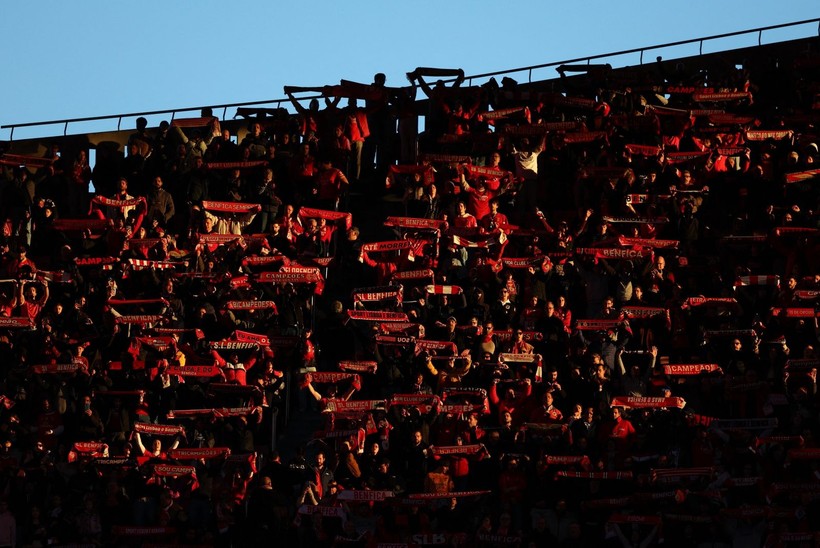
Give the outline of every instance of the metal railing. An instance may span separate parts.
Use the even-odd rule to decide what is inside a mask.
[[[590,64],[591,61],[639,53],[639,63],[643,66],[643,56],[645,52],[698,43],[700,56],[705,42],[740,36],[758,34],[758,46],[763,45],[763,32],[818,23],[817,35],[820,36],[820,18],[805,20],[697,38],[614,52],[559,61],[468,76],[465,79],[472,85],[472,80],[487,79],[498,76],[527,72],[528,82],[532,83],[532,74],[535,70],[569,64],[582,63]],[[45,126],[63,124],[63,135],[67,135],[69,124],[74,123],[110,120],[116,120],[119,132],[123,118],[131,118],[170,114],[172,121],[177,113],[200,111],[204,109],[223,110],[222,120],[225,120],[228,108],[250,107],[265,105],[280,107],[284,103],[290,103],[288,98],[280,98],[271,100],[190,107],[78,118],[1,125],[0,129],[10,130],[9,141],[13,140],[13,135],[16,128]],[[302,99],[311,99],[315,96],[299,98]]]

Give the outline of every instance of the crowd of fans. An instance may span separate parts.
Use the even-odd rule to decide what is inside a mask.
[[[297,111],[247,109],[248,131],[240,141],[208,113],[150,129],[141,119],[124,155],[100,145],[92,167],[85,151],[68,154],[53,146],[44,157],[1,156],[0,361],[4,367],[0,413],[0,546],[180,544],[250,546],[276,539],[300,546],[679,546],[816,545],[818,518],[817,298],[820,290],[817,241],[818,57],[722,66],[659,63],[636,72],[592,65],[559,67],[560,80],[522,86],[510,79],[465,87],[463,71],[420,68],[408,74],[409,86],[388,88],[383,74],[371,83],[285,89]],[[306,106],[295,95],[320,94]]]

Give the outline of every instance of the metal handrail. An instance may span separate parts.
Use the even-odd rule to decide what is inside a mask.
[[[471,82],[475,79],[488,78],[520,72],[527,71],[528,75],[528,82],[532,83],[532,72],[539,69],[581,62],[589,63],[594,60],[636,53],[640,53],[640,62],[642,66],[644,52],[683,45],[699,43],[699,54],[702,55],[704,42],[756,33],[758,34],[758,46],[762,45],[762,33],[766,31],[803,25],[811,23],[818,23],[818,33],[820,37],[820,18],[814,18],[800,21],[714,35],[706,37],[684,40],[639,48],[635,48],[608,53],[582,57],[530,66],[478,74],[467,77]],[[228,108],[276,104],[277,108],[290,100],[283,98],[269,100],[212,105],[138,112],[122,114],[76,118],[2,125],[0,129],[11,129],[10,141],[12,140],[14,129],[17,128],[64,124],[64,135],[66,135],[70,123],[86,122],[117,119],[119,130],[122,119],[143,116],[150,116],[170,113],[173,117],[176,113],[196,111],[208,108],[213,110],[222,109],[224,119]],[[301,97],[306,100],[322,96]]]

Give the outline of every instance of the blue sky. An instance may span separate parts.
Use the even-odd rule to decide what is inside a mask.
[[[673,2],[549,1],[490,2],[482,0],[460,0],[397,2],[389,0],[288,2],[254,0],[230,2],[220,1],[145,0],[129,3],[95,0],[68,2],[61,0],[4,0],[0,9],[0,37],[5,52],[0,59],[3,81],[0,85],[0,125],[68,118],[282,98],[282,85],[319,85],[336,83],[342,78],[369,83],[375,71],[387,73],[388,85],[404,85],[404,74],[417,66],[461,67],[470,75],[820,17],[818,0],[787,0],[783,2],[737,0]],[[817,24],[790,31],[773,31],[763,35],[764,43],[817,34]],[[704,45],[705,52],[757,44],[757,35]],[[666,59],[697,53],[697,45],[663,52]],[[535,80],[556,75],[551,68],[533,74]],[[638,64],[637,54],[621,64]],[[657,52],[650,52],[643,61],[652,61]],[[25,130],[17,130],[15,138],[26,137]],[[8,139],[8,130],[1,130],[0,139]]]

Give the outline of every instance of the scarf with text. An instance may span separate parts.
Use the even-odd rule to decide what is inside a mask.
[[[199,365],[187,365],[185,366],[169,366],[165,369],[165,373],[172,375],[183,377],[210,378],[210,377],[219,376],[221,372],[219,368],[215,366]]]
[[[383,286],[377,287],[357,288],[353,293],[353,298],[354,302],[374,302],[388,299],[392,299],[401,302],[403,290],[402,290],[401,286]]]
[[[255,212],[259,206],[256,204],[250,203],[230,202],[206,200],[202,202],[202,207],[208,211],[212,211],[228,213],[243,213],[243,214]]]
[[[420,269],[422,270],[401,271],[397,271],[393,273],[392,277],[392,281],[401,281],[422,279],[433,278],[435,273],[429,269]]]
[[[431,165],[391,165],[388,170],[387,179],[389,187],[394,186],[396,175],[412,175],[419,174],[421,175],[424,186],[428,186],[435,181],[434,170]]]
[[[625,306],[621,308],[621,313],[628,318],[649,318],[661,315],[664,315],[670,310],[662,307],[640,306]]]
[[[338,366],[341,371],[349,372],[373,374],[377,372],[377,362],[373,361],[340,361]]]
[[[99,205],[111,207],[130,207],[135,206],[141,203],[146,199],[142,198],[122,199],[116,199],[100,196],[96,196],[90,200],[91,202]]]
[[[629,246],[633,246],[650,248],[661,249],[677,248],[679,245],[679,240],[659,240],[655,239],[633,238],[621,236],[618,239],[620,245]]]
[[[346,313],[349,320],[384,322],[408,322],[408,316],[404,313],[380,311],[348,310]]]
[[[664,374],[668,376],[697,376],[704,372],[709,373],[722,372],[721,367],[717,364],[670,364],[663,366]]]
[[[175,436],[184,433],[184,427],[175,425],[166,425],[140,422],[134,423],[134,431],[138,433],[143,433],[158,436]]]
[[[225,308],[229,310],[236,311],[263,310],[272,310],[277,314],[277,308],[274,301],[262,301],[249,300],[245,301],[229,301],[225,303]]]
[[[230,448],[226,447],[208,447],[204,448],[181,448],[171,449],[167,452],[169,457],[176,460],[186,460],[211,459],[220,458],[231,454]]]
[[[303,225],[305,219],[314,218],[324,219],[342,226],[348,231],[352,226],[352,214],[347,212],[343,212],[303,207],[301,207],[297,216]]]
[[[655,217],[651,218],[645,217],[624,217],[604,216],[603,221],[610,223],[614,223],[653,224],[661,224],[668,223],[669,219],[666,217]]]
[[[686,404],[685,400],[680,397],[614,397],[611,402],[611,407],[618,407],[642,409],[655,408],[675,408],[682,409]]]
[[[747,130],[745,133],[745,138],[750,141],[763,141],[771,139],[776,140],[791,139],[795,133],[791,130]]]
[[[814,169],[798,172],[789,173],[785,175],[785,179],[786,183],[796,183],[808,181],[817,177],[820,176],[820,169]]]
[[[384,226],[400,228],[432,230],[441,231],[446,227],[447,223],[444,221],[432,219],[409,217],[403,217],[389,216],[384,223]]]

